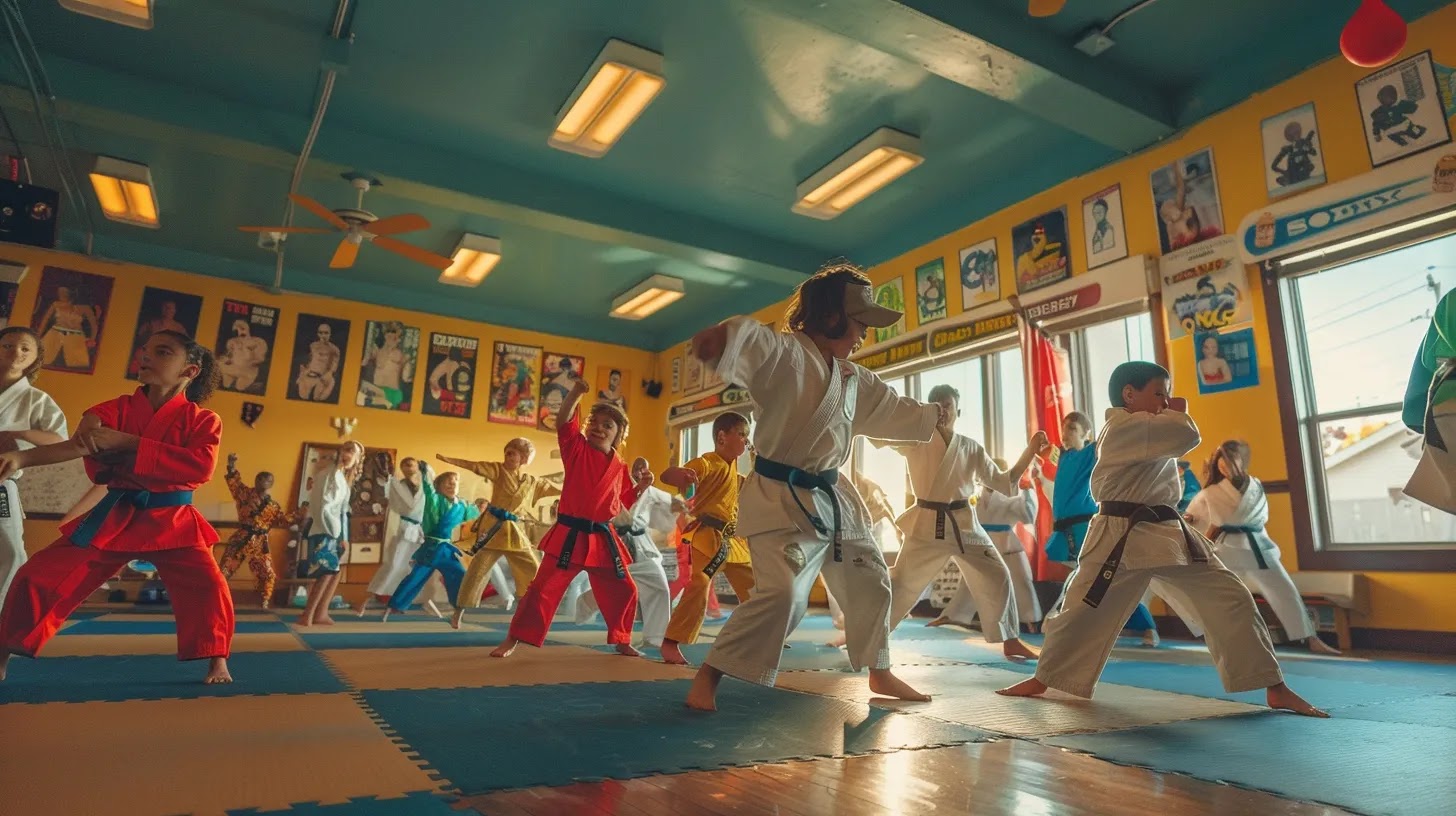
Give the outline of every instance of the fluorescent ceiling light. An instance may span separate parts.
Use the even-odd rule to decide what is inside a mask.
[[[500,261],[502,256],[500,239],[465,232],[452,255],[452,264],[442,272],[439,278],[439,283],[467,287],[478,286]]]
[[[610,316],[630,320],[641,320],[684,297],[684,285],[680,279],[659,274],[655,274],[614,299]]]
[[[159,210],[148,166],[105,156],[98,156],[90,178],[104,216],[110,220],[156,229],[159,225]]]
[[[665,86],[663,56],[613,38],[608,42],[558,113],[554,129],[547,142],[553,147],[593,158],[602,156],[612,147]]]
[[[881,128],[831,162],[797,187],[793,212],[822,220],[832,219],[925,161],[917,138],[890,128]]]
[[[149,29],[153,28],[152,0],[58,0],[61,7],[77,13],[140,29]]]

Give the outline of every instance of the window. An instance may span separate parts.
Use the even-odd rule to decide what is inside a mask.
[[[995,378],[993,392],[993,413],[995,420],[994,445],[988,445],[993,455],[1012,464],[1026,447],[1027,439],[1026,375],[1023,368],[1023,359],[1021,349],[1017,346],[993,355],[991,367]]]
[[[1403,426],[1400,413],[1412,361],[1424,337],[1436,302],[1456,283],[1456,233],[1381,252],[1348,263],[1312,271],[1283,281],[1281,290],[1295,398],[1295,411],[1304,463],[1314,549],[1331,551],[1452,547],[1456,539],[1456,517],[1403,496],[1402,491],[1421,453],[1421,438]]]
[[[1133,360],[1157,361],[1151,316],[1148,312],[1140,312],[1130,316],[1092,325],[1055,337],[1056,341],[1069,352],[1072,380],[1074,409],[1086,414],[1092,422],[1094,433],[1100,428],[1107,410],[1112,407],[1107,388],[1113,370],[1120,364]]]
[[[986,391],[984,358],[977,357],[959,361],[919,373],[921,398],[928,400],[931,391],[938,385],[945,384],[955,388],[960,395],[959,403],[960,413],[955,426],[956,432],[982,442],[986,439],[987,422],[985,396]]]
[[[879,448],[860,437],[853,446],[856,453],[853,472],[861,484],[856,486],[870,508],[875,533],[882,549],[888,552],[898,552],[900,539],[894,532],[893,520],[903,513],[911,499],[908,472],[904,457],[890,448]],[[876,518],[875,505],[869,494],[876,488],[884,493],[891,512],[890,519]],[[911,394],[910,387],[913,378],[906,377],[886,381],[898,393],[904,395]]]

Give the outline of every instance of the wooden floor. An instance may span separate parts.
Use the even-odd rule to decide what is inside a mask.
[[[558,816],[562,814],[648,816],[685,814],[801,816],[940,813],[1021,816],[1108,816],[1114,814],[1161,816],[1223,816],[1240,813],[1261,816],[1332,816],[1349,811],[1293,801],[1263,793],[1199,781],[1188,777],[1117,765],[1096,758],[1018,740],[1001,741],[837,759],[829,759],[501,792],[463,799],[459,805],[489,816]]]

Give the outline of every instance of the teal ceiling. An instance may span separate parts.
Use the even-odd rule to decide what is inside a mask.
[[[1140,149],[1336,53],[1338,31],[1358,0],[1160,0],[1113,29],[1114,49],[1094,60],[1071,48],[1083,30],[1132,4],[1132,0],[1070,0],[1060,16],[1033,21],[1020,0],[621,0],[358,0],[348,5],[346,48],[327,41],[337,0],[156,0],[155,29],[138,31],[67,12],[52,0],[31,0],[23,12],[58,103],[69,154],[48,152],[15,50],[0,41],[0,98],[40,184],[59,185],[55,159],[70,161],[82,180],[97,152],[149,164],[163,211],[160,231],[105,222],[85,189],[96,254],[268,285],[274,281],[275,257],[236,225],[279,223],[292,171],[319,95],[324,60],[345,60],[299,190],[333,207],[352,206],[354,193],[337,174],[359,168],[385,180],[364,202],[376,215],[421,212],[433,227],[401,238],[447,255],[463,230],[502,238],[505,258],[480,288],[440,286],[434,271],[366,246],[350,271],[326,268],[335,243],[329,236],[294,235],[287,243],[282,287],[659,350],[713,321],[779,301],[825,258],[843,254],[867,264],[887,259],[1063,181]],[[556,111],[607,39],[616,37],[664,54],[668,87],[609,154],[594,161],[546,145]],[[926,164],[831,222],[791,214],[796,184],[881,125],[919,135]],[[688,296],[646,321],[624,322],[606,317],[613,297],[655,272],[684,279]],[[87,219],[64,203],[66,249],[85,247]],[[1395,0],[1391,5],[1411,20],[1445,3],[1436,0]],[[310,214],[299,212],[296,225],[318,226]]]

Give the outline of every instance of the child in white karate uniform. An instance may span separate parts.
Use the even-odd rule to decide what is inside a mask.
[[[1208,649],[1227,692],[1265,689],[1269,707],[1317,717],[1329,716],[1300,698],[1284,682],[1267,630],[1245,585],[1219,561],[1207,539],[1184,522],[1176,507],[1183,493],[1176,460],[1198,446],[1201,438],[1183,399],[1170,397],[1170,374],[1155,363],[1136,361],[1115,368],[1109,386],[1110,401],[1123,407],[1109,409],[1097,446],[1098,461],[1092,475],[1092,489],[1099,511],[1091,520],[1078,564],[1058,608],[1045,621],[1046,638],[1035,676],[998,692],[1008,696],[1038,696],[1050,688],[1089,699],[1125,621],[1155,576],[1185,597],[1208,630]]]

